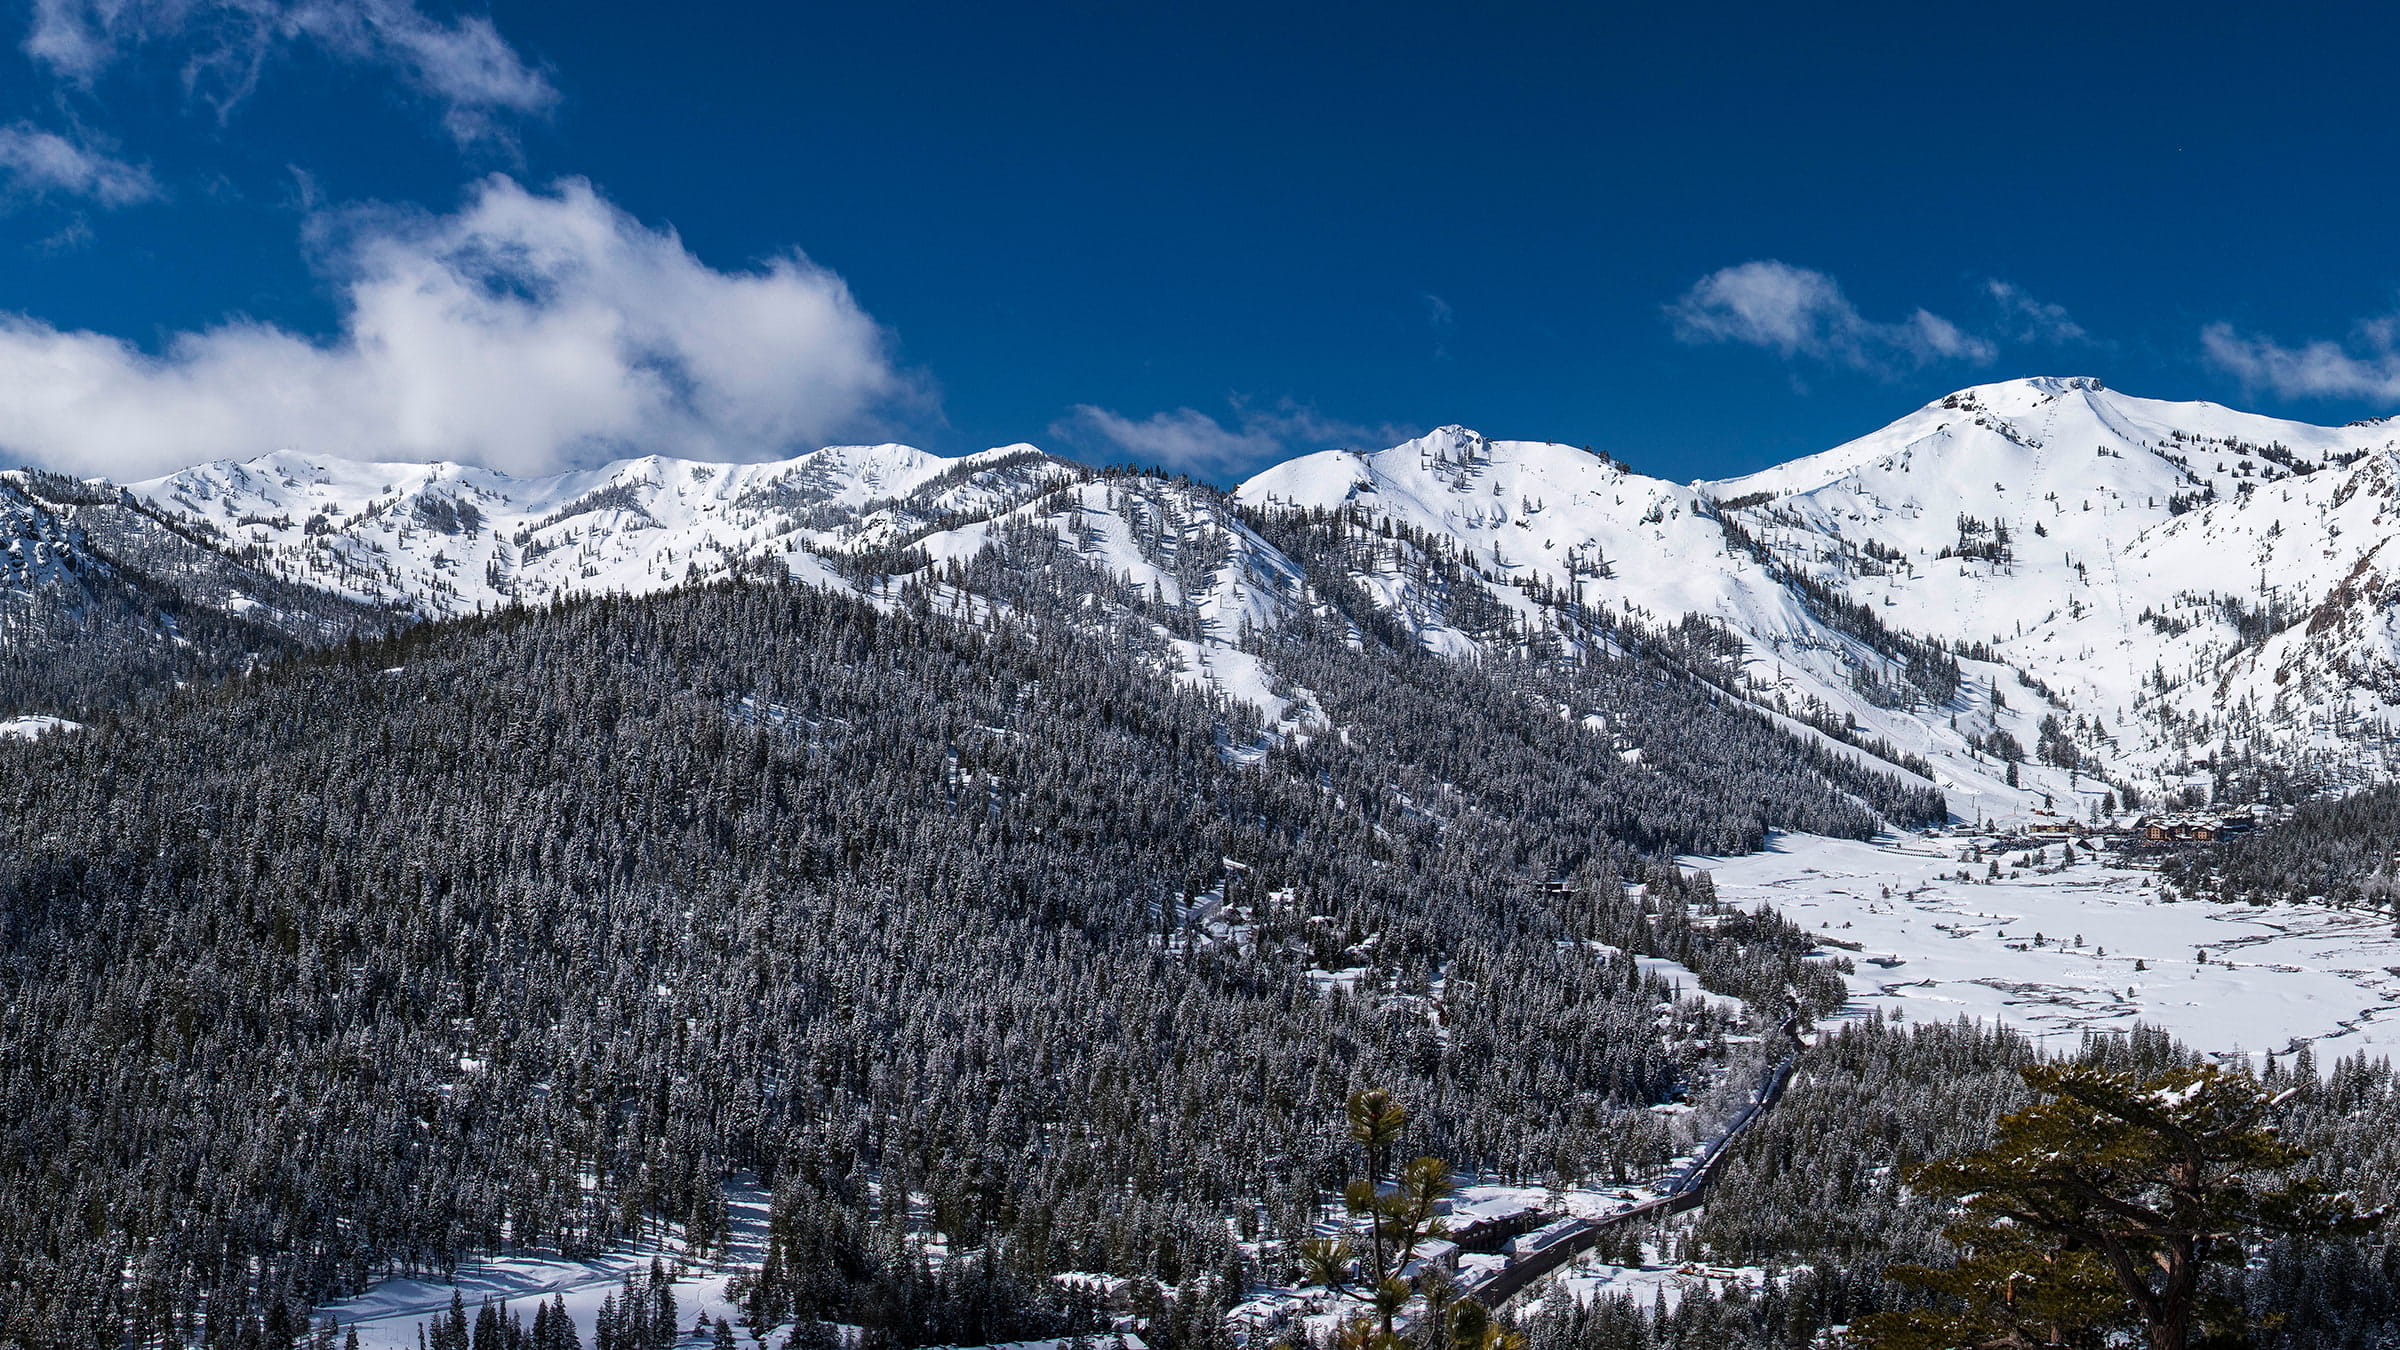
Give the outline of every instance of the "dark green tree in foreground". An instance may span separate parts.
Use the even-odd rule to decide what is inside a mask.
[[[2346,1236],[2363,1233],[2381,1218],[2291,1172],[2306,1154],[2280,1137],[2271,1119],[2277,1101],[2248,1074],[2210,1066],[2178,1068],[2152,1078],[2081,1064],[2024,1067],[2023,1076],[2047,1100],[2003,1118],[1990,1148],[1910,1168],[1906,1180],[1916,1189],[1959,1198],[1961,1216],[1944,1234],[1964,1254],[1949,1268],[1894,1267],[1888,1277],[1938,1295],[1937,1308],[1878,1314],[1861,1322],[1857,1338],[1878,1350],[1954,1350],[2040,1346],[2103,1346],[2138,1332],[2154,1350],[2232,1347],[2248,1342],[2239,1307],[2203,1287],[2209,1265],[2241,1261],[2246,1241],[2275,1235]]]
[[[1363,1296],[1373,1308],[1374,1333],[1384,1344],[1396,1344],[1393,1321],[1416,1292],[1405,1273],[1419,1243],[1447,1231],[1437,1209],[1453,1187],[1448,1165],[1439,1157],[1423,1156],[1394,1167],[1397,1142],[1409,1118],[1409,1110],[1381,1088],[1353,1091],[1346,1103],[1347,1131],[1363,1154],[1364,1175],[1350,1181],[1344,1190],[1344,1205],[1358,1226],[1355,1234],[1303,1242],[1300,1256],[1312,1279],[1339,1293]]]
[[[1396,1350],[1405,1343],[1395,1321],[1414,1297],[1424,1296],[1426,1324],[1442,1329],[1441,1343],[1452,1350],[1519,1350],[1521,1339],[1493,1324],[1482,1304],[1458,1296],[1444,1272],[1428,1269],[1413,1277],[1408,1270],[1421,1244],[1448,1231],[1439,1204],[1454,1189],[1450,1166],[1440,1157],[1420,1156],[1395,1166],[1399,1137],[1409,1118],[1409,1110],[1381,1088],[1352,1092],[1346,1103],[1347,1134],[1362,1150],[1365,1174],[1347,1183],[1344,1205],[1354,1222],[1356,1233],[1338,1238],[1312,1239],[1302,1244],[1301,1258],[1312,1280],[1338,1293],[1366,1298],[1373,1312],[1345,1327],[1340,1342],[1348,1350]]]

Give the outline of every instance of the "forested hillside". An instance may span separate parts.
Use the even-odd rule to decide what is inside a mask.
[[[204,530],[160,512],[117,488],[36,471],[0,473],[0,713],[21,712],[91,716],[179,682],[219,677],[356,632],[382,633],[394,617],[372,605],[269,577],[222,549]]]
[[[2171,858],[2166,869],[2177,885],[2195,895],[2260,904],[2314,900],[2341,905],[2390,910],[2400,885],[2400,785],[2382,784],[2348,795],[2302,804],[2285,820],[2232,841],[2222,848],[2186,851]]]
[[[927,593],[885,609],[802,585],[745,583],[461,620],[336,649],[70,736],[0,752],[16,791],[0,807],[0,940],[9,1016],[0,1026],[0,1273],[9,1337],[40,1345],[150,1338],[280,1342],[305,1301],[512,1242],[591,1249],[655,1217],[714,1232],[725,1171],[754,1168],[775,1187],[792,1309],[933,1340],[1039,1328],[1052,1295],[946,1294],[895,1247],[893,1195],[931,1193],[943,1227],[1017,1281],[1077,1268],[1179,1281],[1237,1263],[1229,1232],[1291,1236],[1337,1173],[1325,1106],[1370,1077],[1424,1104],[1434,1148],[1495,1175],[1630,1175],[1663,1157],[1654,1103],[1677,1089],[1726,1026],[1694,1004],[1668,1023],[1625,951],[1676,954],[1726,989],[1831,1006],[1839,981],[1799,960],[1808,938],[1768,916],[1727,917],[1655,860],[1684,849],[1745,847],[1770,827],[1862,832],[1876,819],[1756,715],[1657,665],[1477,670],[1368,640],[1336,611],[1275,641],[1340,733],[1264,739],[1254,711],[1156,674],[1025,587],[1010,617],[947,618]],[[1566,698],[1608,709],[1605,733],[1561,713]]]
[[[1926,637],[1795,561],[1796,517],[1649,484],[1578,450],[1474,441],[1390,452],[1399,473],[1315,482],[1332,500],[1231,496],[1179,477],[1074,467],[1022,447],[954,463],[900,447],[846,448],[744,469],[656,459],[526,483],[481,471],[268,460],[176,476],[176,508],[47,474],[0,477],[0,519],[19,540],[0,584],[0,696],[90,725],[0,752],[0,1217],[0,1345],[285,1350],[311,1304],[515,1247],[585,1255],[670,1226],[704,1252],[728,1240],[725,1180],[753,1173],[774,1197],[765,1263],[744,1282],[760,1324],[860,1326],[870,1349],[1053,1335],[1093,1325],[1073,1272],[1180,1290],[1157,1341],[1214,1346],[1243,1291],[1294,1277],[1293,1250],[1350,1173],[1335,1113],[1354,1088],[1384,1087],[1414,1110],[1419,1147],[1486,1181],[1640,1182],[1694,1138],[1677,1102],[1763,1052],[1748,1040],[1842,1006],[1848,964],[1769,908],[1726,904],[1676,857],[1755,852],[1778,830],[1860,839],[1952,818],[1945,791],[2133,793],[2080,751],[2111,734],[1985,646]],[[1973,1144],[2016,1099],[2027,1043],[1998,1029],[1860,1023],[1808,1050],[1781,1105],[1741,1138],[1684,1253],[1777,1270],[1758,1299],[1546,1312],[1526,1323],[1538,1346],[1798,1344],[1892,1300],[1883,1265],[1940,1254],[1938,1208],[1892,1180],[1912,1160]],[[2185,893],[2387,905],[2389,790],[2370,791],[2168,870]],[[2389,1246],[2263,1247],[2238,1292],[2264,1315],[2343,1289],[2349,1327],[2392,1320]],[[2297,1109],[2326,1170],[2391,1192],[2389,1070],[2359,1060]],[[1722,576],[1651,557],[1650,576],[1774,602],[1753,614],[1635,602],[1639,569],[1601,535],[1706,540]],[[2264,742],[2213,760],[2216,785],[2335,781]],[[1565,476],[1607,532],[1562,531],[1531,469]],[[1641,958],[1668,957],[1748,1007],[1676,998]],[[2146,1035],[2084,1048],[2109,1062],[2171,1063],[2193,1052]],[[1538,535],[1564,571],[1527,571],[1509,550]],[[1786,682],[1787,652],[1851,683]]]

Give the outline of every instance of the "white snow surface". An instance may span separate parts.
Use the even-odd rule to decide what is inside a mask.
[[[626,1275],[645,1282],[654,1258],[672,1275],[681,1350],[711,1350],[714,1333],[694,1327],[724,1319],[737,1328],[737,1344],[758,1345],[740,1304],[728,1296],[728,1281],[758,1271],[764,1258],[770,1197],[747,1175],[726,1183],[730,1242],[712,1261],[692,1260],[675,1230],[655,1231],[590,1259],[569,1259],[546,1249],[517,1251],[460,1266],[446,1280],[405,1278],[382,1279],[359,1296],[314,1308],[310,1322],[319,1326],[329,1317],[358,1333],[361,1350],[418,1350],[418,1329],[447,1314],[454,1294],[463,1302],[470,1322],[486,1300],[501,1304],[530,1324],[536,1307],[561,1297],[584,1346],[592,1345],[601,1303],[621,1290]],[[1102,1332],[1085,1338],[1095,1350],[1146,1350],[1143,1338],[1130,1333]],[[1067,1340],[1039,1340],[996,1344],[980,1350],[1069,1350]],[[793,1328],[789,1323],[768,1330],[763,1343],[780,1349]]]
[[[770,556],[812,577],[824,571],[809,548],[837,551],[884,544],[906,528],[900,507],[968,513],[1015,495],[1025,474],[1058,469],[1031,447],[1013,445],[954,460],[902,445],[830,447],[782,461],[736,465],[651,456],[526,480],[458,463],[376,463],[281,451],[246,462],[217,461],[130,486],[137,495],[211,525],[230,543],[259,550],[273,571],[304,584],[443,616],[507,602],[600,592],[644,593]],[[970,476],[939,484],[933,480],[962,471]]]
[[[33,740],[49,734],[82,730],[82,724],[61,717],[38,715],[21,715],[0,720],[0,740]]]
[[[1644,1313],[1662,1305],[1669,1310],[1676,1309],[1687,1294],[1721,1297],[1737,1286],[1754,1293],[1763,1289],[1767,1273],[1762,1266],[1725,1267],[1651,1259],[1638,1266],[1619,1266],[1585,1257],[1537,1283],[1516,1300],[1520,1310],[1541,1303],[1549,1285],[1560,1285],[1577,1304],[1588,1306],[1602,1299],[1630,1297]],[[1644,1255],[1655,1259],[1654,1243]]]
[[[2335,756],[2370,750],[2381,771],[2394,709],[2370,689],[2394,669],[2393,633],[2379,603],[2398,557],[2384,546],[2400,520],[2400,425],[2384,422],[2329,429],[2244,413],[2208,403],[2171,403],[2119,395],[2088,379],[2027,379],[1963,390],[1863,439],[1754,475],[1700,486],[1722,502],[1764,492],[1774,499],[1744,514],[1753,529],[1817,578],[1878,609],[1886,625],[1966,643],[1980,641],[2058,695],[2054,708],[2026,687],[2004,689],[2021,708],[2097,718],[2109,733],[2086,741],[2102,758],[2165,773],[2210,748],[2261,736],[2291,749]],[[2012,560],[2004,564],[1938,556],[1960,542],[1961,516],[2009,528]],[[2243,642],[2220,599],[2280,614],[2281,632],[2263,642]],[[1868,540],[1898,559],[1879,570],[1862,564]]]
[[[417,1350],[419,1327],[448,1312],[454,1292],[464,1301],[470,1322],[483,1301],[504,1302],[530,1325],[536,1306],[560,1295],[577,1326],[581,1343],[591,1345],[601,1303],[620,1290],[626,1274],[645,1281],[654,1257],[678,1274],[673,1287],[680,1325],[686,1333],[678,1344],[696,1350],[712,1345],[711,1337],[690,1333],[696,1320],[723,1318],[738,1325],[743,1315],[738,1303],[726,1297],[726,1281],[743,1270],[755,1270],[763,1259],[769,1196],[748,1179],[727,1184],[730,1242],[721,1262],[689,1262],[678,1238],[662,1234],[622,1245],[592,1259],[570,1259],[548,1250],[524,1250],[478,1261],[452,1271],[452,1280],[398,1278],[379,1281],[363,1294],[313,1310],[312,1323],[329,1317],[358,1332],[361,1350]]]
[[[1168,480],[1082,481],[1082,470],[1021,444],[950,459],[904,445],[834,446],[773,463],[711,463],[653,456],[525,480],[461,464],[364,463],[283,451],[243,463],[212,462],[130,487],[157,506],[200,522],[283,578],[434,617],[575,595],[649,592],[763,566],[888,603],[889,587],[846,580],[836,564],[860,555],[879,559],[880,575],[928,579],[961,610],[985,603],[942,586],[943,569],[997,545],[1003,524],[1045,527],[1126,591],[1187,610],[1195,636],[1179,637],[1154,624],[1152,635],[1171,674],[1259,708],[1278,735],[1312,724],[1313,708],[1237,644],[1245,628],[1272,628],[1306,601],[1300,569],[1227,513],[1210,495]],[[1110,622],[1124,607],[1100,593],[1085,597],[1097,624]]]
[[[2302,904],[2265,906],[2162,899],[2156,874],[2099,861],[2077,845],[2078,862],[2060,870],[2060,845],[2015,841],[1983,849],[1984,861],[1961,861],[1968,836],[1889,836],[1871,843],[1782,833],[1754,856],[1683,860],[1712,872],[1720,900],[1770,906],[1819,935],[1860,946],[1860,951],[1825,948],[1826,956],[1849,956],[1853,1015],[1877,1008],[1917,1021],[1965,1016],[2020,1027],[2052,1050],[2069,1050],[2085,1031],[2124,1031],[2138,1022],[2165,1029],[2201,1051],[2227,1056],[2290,1052],[2307,1043],[2321,1062],[2364,1052],[2371,1058],[2400,1054],[2400,939],[2387,915]],[[2040,846],[2047,865],[2029,869],[2011,865]],[[2003,879],[1984,882],[1992,858],[2002,861]]]
[[[2400,521],[2400,424],[2320,428],[2221,408],[2127,397],[2088,379],[2030,378],[1963,390],[1856,441],[1743,478],[1679,485],[1634,474],[1604,457],[1563,445],[1491,440],[1458,426],[1371,455],[1332,450],[1273,467],[1240,487],[1245,503],[1358,511],[1449,539],[1480,566],[1499,601],[1539,624],[1544,606],[1525,586],[1660,625],[1697,613],[1741,639],[1744,696],[1775,709],[1818,709],[1927,762],[1960,816],[2020,817],[2045,795],[2080,807],[2103,790],[2090,777],[2028,762],[2011,789],[2003,765],[1969,740],[2000,729],[2032,751],[2042,717],[2054,714],[2113,776],[2154,785],[2186,781],[2223,750],[2259,743],[2284,759],[2311,758],[2355,782],[2389,771],[2400,677],[2400,621],[2387,616],[2400,559],[2385,543]],[[1829,621],[1777,573],[1807,578],[1894,628],[1976,652],[1953,699],[1884,707],[1857,688],[1862,670],[1890,680],[1893,665]],[[1421,626],[1428,646],[1464,653],[1474,642],[1444,626],[1435,598],[1396,568],[1358,580]],[[1970,545],[2009,535],[2006,561],[1957,555],[1964,519]],[[1774,563],[1729,540],[1718,519],[1739,523]],[[2244,633],[2227,601],[2281,631]]]

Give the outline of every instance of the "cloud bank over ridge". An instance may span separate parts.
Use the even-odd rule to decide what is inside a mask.
[[[892,363],[887,336],[837,276],[791,251],[745,271],[718,271],[693,256],[671,230],[649,228],[572,178],[539,192],[497,175],[482,181],[459,211],[442,216],[379,209],[316,219],[311,228],[343,301],[340,333],[324,340],[245,320],[172,336],[155,355],[109,335],[61,330],[28,315],[0,315],[0,451],[65,471],[133,479],[213,458],[246,458],[281,448],[358,458],[457,459],[520,473],[544,472],[634,452],[730,458],[768,458],[874,425],[879,411],[920,397],[920,389]]]
[[[1394,425],[1368,426],[1326,417],[1313,409],[1287,400],[1271,408],[1259,408],[1234,400],[1234,424],[1229,426],[1205,412],[1186,406],[1136,419],[1095,405],[1076,405],[1069,416],[1052,425],[1051,434],[1142,465],[1156,465],[1187,472],[1204,479],[1228,479],[1299,454],[1332,447],[1384,447],[1407,439],[1417,432]]]
[[[2267,388],[2281,396],[2302,398],[2400,400],[2400,316],[2385,316],[2358,322],[2351,345],[2321,339],[2294,346],[2244,334],[2226,322],[2205,327],[2201,336],[2203,354],[2210,363],[2240,379],[2248,388]]]

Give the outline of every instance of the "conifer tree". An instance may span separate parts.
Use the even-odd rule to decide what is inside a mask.
[[[2239,1307],[2203,1284],[2210,1265],[2241,1261],[2245,1241],[2279,1235],[2330,1237],[2362,1234],[2378,1219],[2308,1178],[2287,1177],[2306,1154],[2279,1136],[2271,1117],[2280,1101],[2248,1074],[2212,1066],[2181,1067],[2153,1077],[2086,1064],[2039,1064],[2019,1070],[2027,1084],[2048,1099],[2001,1119],[1991,1147],[1909,1169],[1911,1187],[1960,1198],[1959,1217],[1944,1235],[1965,1254],[1948,1269],[1895,1266],[1890,1277],[1942,1296],[1942,1307],[1871,1316],[1860,1325],[1861,1338],[1879,1350],[1947,1350],[1959,1346],[2101,1345],[2112,1330],[2140,1330],[2153,1350],[2242,1344],[2247,1340]]]
[[[1399,1345],[1394,1320],[1418,1290],[1407,1272],[1420,1244],[1447,1231],[1437,1209],[1453,1187],[1448,1163],[1436,1156],[1420,1156],[1393,1168],[1394,1151],[1410,1112],[1385,1089],[1364,1089],[1352,1093],[1346,1103],[1348,1135],[1361,1149],[1366,1173],[1346,1185],[1343,1204],[1364,1237],[1363,1248],[1355,1238],[1313,1239],[1303,1244],[1302,1257],[1314,1279],[1337,1292],[1365,1296],[1374,1310],[1372,1333],[1360,1321],[1345,1330],[1345,1344],[1383,1348]]]

